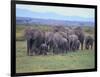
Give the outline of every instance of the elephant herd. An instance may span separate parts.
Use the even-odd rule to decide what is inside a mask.
[[[37,29],[33,29],[29,28],[25,30],[25,37],[27,41],[27,55],[40,55],[55,54],[64,54],[68,52],[75,51],[79,50],[81,45],[81,50],[83,50],[84,46],[82,45],[85,45],[85,48],[88,49],[90,48],[90,45],[92,50],[93,44],[94,39],[90,36],[88,36],[86,37],[84,32],[82,28],[81,27],[77,27],[75,28],[69,27],[55,26],[55,28],[54,26],[50,32],[50,30],[46,31],[41,30]]]

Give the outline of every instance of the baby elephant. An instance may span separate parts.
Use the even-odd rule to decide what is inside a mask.
[[[94,40],[92,36],[87,36],[85,40],[85,48],[88,49],[91,47],[92,50],[93,47],[93,42]]]
[[[47,55],[48,49],[48,48],[47,44],[43,43],[42,45],[41,43],[40,50],[40,54],[45,55]]]
[[[79,50],[80,46],[80,41],[78,40],[77,39],[75,45],[76,43],[75,47],[76,45],[76,50]]]

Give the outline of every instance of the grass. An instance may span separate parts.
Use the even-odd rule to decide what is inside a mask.
[[[64,55],[53,55],[41,56],[43,55],[39,56],[27,56],[26,53],[26,42],[24,41],[16,41],[16,72],[19,73],[31,72],[35,72],[50,71],[64,70],[68,70],[83,69],[89,69],[94,68],[94,60],[95,62],[94,55],[94,51],[92,50],[83,50],[82,52],[82,50],[75,52],[71,52]]]
[[[16,26],[16,72],[18,73],[33,72],[51,71],[64,70],[68,70],[83,69],[89,69],[94,68],[95,65],[94,62],[95,64],[94,60],[95,62],[94,50],[80,50],[76,52],[71,52],[64,55],[55,55],[39,56],[27,56],[26,53],[26,44],[24,36],[24,32],[27,27],[28,26],[24,26],[18,25],[20,26]],[[48,26],[31,26],[31,28],[44,30],[45,31],[52,30],[52,28]],[[84,27],[85,34],[94,35],[93,32],[94,34],[94,28]]]

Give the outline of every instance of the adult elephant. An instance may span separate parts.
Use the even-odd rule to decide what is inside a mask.
[[[83,50],[83,46],[85,38],[85,35],[83,29],[80,27],[76,27],[74,30],[75,33],[78,37],[79,42],[80,41],[81,46],[81,50]]]
[[[45,32],[45,42],[48,46],[48,52],[51,53],[49,52],[53,53],[53,42],[54,32],[48,31],[49,32]]]
[[[66,53],[67,50],[68,52],[69,45],[68,40],[65,38],[60,34],[58,33],[60,32],[55,32],[57,33],[54,33],[53,41],[54,53],[57,54],[62,53]]]
[[[25,35],[27,42],[27,55],[39,54],[40,52],[39,51],[41,50],[38,50],[41,44],[44,43],[45,39],[45,33],[43,31],[36,29],[31,29],[29,28],[25,30]]]
[[[30,54],[32,50],[33,38],[32,40],[34,33],[33,31],[30,27],[26,29],[25,32],[25,36],[27,43],[27,55],[31,55]],[[35,31],[35,30],[34,29],[34,31]]]
[[[86,36],[85,43],[85,48],[88,49],[91,47],[92,50],[93,47],[93,42],[94,40],[92,36]]]
[[[77,44],[78,36],[74,34],[70,35],[69,34],[69,39],[70,47],[70,51],[74,51],[78,49],[76,48]]]
[[[69,52],[69,43],[67,39],[62,37],[60,40],[60,41],[58,45],[58,46],[61,51],[61,53],[67,53],[68,50]]]

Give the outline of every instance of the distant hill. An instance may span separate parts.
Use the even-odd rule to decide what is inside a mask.
[[[31,18],[35,19],[33,18],[43,19],[47,19],[56,20],[60,20],[73,21],[82,21],[86,22],[86,21],[90,22],[94,22],[94,18],[81,16],[75,16],[71,15],[73,16],[68,16],[60,14],[53,12],[48,11],[46,12],[37,12],[25,9],[17,8],[16,9],[16,17],[26,17],[27,19],[27,17]],[[74,12],[73,11],[73,13],[74,13]]]
[[[59,26],[94,26],[94,22],[90,21],[91,22],[87,21],[89,22],[83,21],[76,21],[64,20],[60,20],[46,19],[35,18],[25,17],[16,17],[16,24],[19,25],[17,24],[30,25],[35,25],[33,24],[40,25],[46,25],[57,26],[61,25]]]

